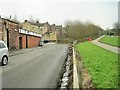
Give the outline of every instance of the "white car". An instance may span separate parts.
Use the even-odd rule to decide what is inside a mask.
[[[2,66],[9,64],[8,63],[8,57],[9,55],[7,46],[4,42],[0,40],[0,62]]]

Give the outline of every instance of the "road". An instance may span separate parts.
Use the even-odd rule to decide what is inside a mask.
[[[64,62],[67,55],[67,45],[59,45],[54,44],[50,45],[47,45],[29,52],[28,52],[21,54],[13,56],[9,58],[10,60],[9,64],[6,66],[2,67],[2,87],[5,88],[54,88],[56,85],[56,79],[58,78],[61,67]]]

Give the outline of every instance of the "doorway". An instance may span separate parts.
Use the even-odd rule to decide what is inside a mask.
[[[26,34],[26,48],[28,48],[28,36]]]
[[[8,29],[6,29],[7,33],[7,46],[9,50],[9,33]]]
[[[19,49],[22,49],[22,37],[19,37]]]

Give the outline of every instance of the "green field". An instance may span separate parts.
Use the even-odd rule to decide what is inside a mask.
[[[120,47],[120,42],[118,42],[118,38],[120,41],[120,37],[111,36],[113,37],[109,36],[105,36],[99,40],[100,42],[114,46],[119,47]]]
[[[78,44],[76,45],[76,49],[80,54],[80,55],[82,58],[83,64],[85,67],[89,72],[92,78],[93,83],[94,87],[99,88],[117,88],[118,86],[118,55],[114,53],[108,51],[102,48],[97,46],[91,42],[83,42],[85,43]]]

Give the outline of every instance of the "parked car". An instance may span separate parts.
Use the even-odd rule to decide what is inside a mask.
[[[43,40],[39,41],[39,46],[43,46],[43,41],[41,41]]]
[[[5,42],[0,40],[0,62],[2,66],[9,64],[8,63],[8,57],[9,55],[7,45],[4,43]]]

